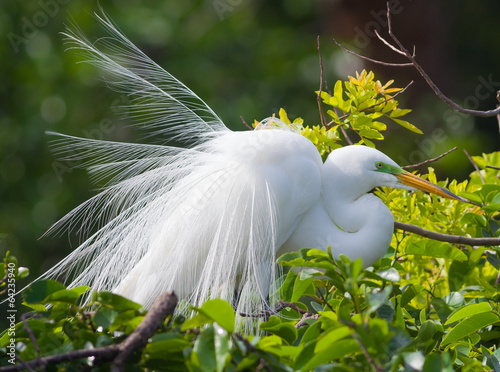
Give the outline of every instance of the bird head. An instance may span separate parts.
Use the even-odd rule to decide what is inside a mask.
[[[334,169],[337,174],[337,180],[346,177],[356,181],[349,184],[354,192],[365,193],[376,187],[383,186],[411,190],[420,190],[447,198],[467,202],[469,201],[460,197],[441,187],[419,177],[403,169],[395,162],[390,158],[378,150],[364,146],[353,145],[355,146],[347,146],[334,150],[329,156],[325,164],[329,168]],[[361,190],[355,190],[360,188],[364,188]]]

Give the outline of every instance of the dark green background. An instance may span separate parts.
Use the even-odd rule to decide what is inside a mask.
[[[498,125],[495,119],[477,119],[457,116],[433,94],[413,70],[369,65],[340,51],[332,41],[334,37],[366,55],[394,62],[403,61],[372,36],[372,28],[381,28],[385,6],[384,1],[253,1],[249,0],[185,1],[119,1],[101,0],[100,4],[127,36],[152,58],[199,94],[232,129],[244,129],[239,117],[243,116],[247,122],[266,117],[284,107],[291,117],[302,116],[308,124],[318,124],[318,114],[314,91],[318,88],[319,72],[316,38],[320,34],[326,77],[330,85],[363,67],[374,70],[382,81],[395,77],[397,86],[405,86],[411,79],[416,81],[401,100],[403,106],[414,110],[408,119],[426,132],[421,136],[391,126],[380,148],[399,163],[405,164],[436,156],[456,145],[474,155],[498,149]],[[77,205],[94,195],[96,186],[90,183],[84,171],[62,169],[50,153],[45,131],[51,130],[78,136],[99,137],[123,141],[141,140],[115,117],[111,106],[124,98],[104,88],[97,70],[84,64],[77,64],[79,57],[72,51],[65,52],[61,33],[70,16],[89,36],[98,37],[102,35],[97,23],[89,14],[99,9],[96,1],[62,0],[2,1],[0,12],[0,251],[12,250],[22,265],[32,268],[31,279],[54,264],[78,244],[78,238],[72,235],[39,238],[49,226]],[[394,31],[408,47],[415,45],[418,59],[446,94],[460,103],[478,104],[479,109],[495,108],[495,93],[481,85],[481,77],[500,82],[499,2],[495,0],[471,1],[448,1],[401,1],[396,8],[401,10],[394,18]],[[461,149],[435,165],[441,178],[451,177],[463,179],[472,169]]]

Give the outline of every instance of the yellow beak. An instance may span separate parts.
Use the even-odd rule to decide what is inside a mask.
[[[427,192],[451,199],[457,200],[470,203],[470,201],[466,199],[460,197],[441,187],[419,177],[413,174],[403,170],[403,173],[397,174],[395,175],[399,180],[402,184]]]

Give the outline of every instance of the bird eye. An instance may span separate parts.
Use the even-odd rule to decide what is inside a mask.
[[[382,162],[376,162],[375,165],[377,169],[382,169],[384,165],[384,163]]]

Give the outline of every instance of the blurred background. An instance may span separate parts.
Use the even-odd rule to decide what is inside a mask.
[[[99,0],[99,4],[129,38],[154,60],[186,84],[209,104],[231,129],[244,130],[240,115],[250,124],[254,119],[260,120],[285,108],[291,118],[301,116],[309,126],[320,123],[315,94],[319,84],[319,68],[316,37],[320,36],[326,78],[329,86],[363,68],[372,69],[382,82],[395,78],[395,86],[402,87],[415,80],[407,92],[398,97],[402,107],[414,109],[407,119],[423,130],[425,135],[418,135],[391,124],[378,147],[402,165],[419,162],[438,155],[454,146],[460,149],[434,165],[441,178],[466,178],[472,167],[463,152],[464,147],[472,156],[499,149],[498,123],[495,118],[481,119],[459,115],[439,100],[412,68],[390,68],[369,64],[340,50],[331,39],[336,39],[348,47],[364,55],[390,62],[404,62],[402,57],[391,51],[375,37],[374,28],[386,35],[385,1],[316,0],[312,1],[291,0],[267,1],[260,0],[154,1]],[[97,1],[67,0],[8,0],[1,3],[0,19],[0,253],[10,250],[18,258],[21,265],[31,267],[31,280],[68,254],[78,243],[78,238],[71,235],[40,237],[52,224],[72,209],[95,194],[96,185],[90,183],[85,172],[58,161],[50,154],[46,130],[78,136],[125,141],[141,140],[115,114],[113,107],[124,103],[126,98],[108,90],[99,79],[99,71],[85,64],[77,64],[80,59],[74,51],[65,51],[61,33],[71,18],[92,39],[103,35],[98,23],[90,14],[99,9]],[[497,41],[500,34],[500,3],[496,0],[471,1],[397,1],[392,1],[394,8],[393,22],[394,32],[409,49],[415,46],[417,59],[446,95],[467,107],[485,110],[497,106],[496,92],[500,87],[500,45]]]

